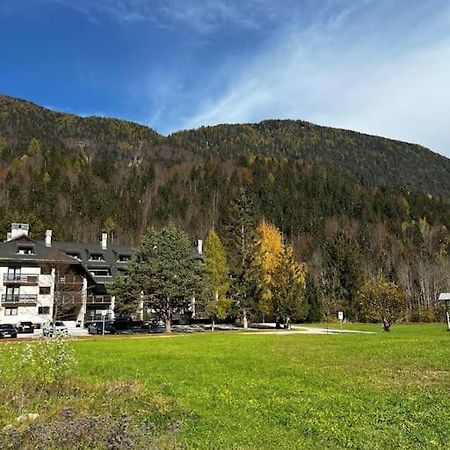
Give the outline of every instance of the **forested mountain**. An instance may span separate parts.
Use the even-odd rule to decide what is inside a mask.
[[[178,132],[166,138],[147,127],[116,119],[86,118],[51,111],[21,100],[0,96],[0,231],[4,237],[11,221],[26,221],[32,224],[33,236],[42,236],[44,228],[52,228],[56,239],[92,241],[105,229],[116,242],[138,242],[149,225],[161,226],[171,222],[181,225],[192,237],[204,238],[210,228],[217,228],[232,253],[231,237],[226,233],[239,192],[244,188],[251,205],[251,212],[256,221],[265,218],[280,229],[285,240],[293,244],[297,259],[306,263],[329,310],[339,307],[339,302],[351,295],[358,280],[372,278],[380,274],[402,286],[408,294],[412,311],[425,315],[434,302],[438,291],[450,288],[450,267],[448,253],[450,246],[449,224],[450,160],[419,146],[343,130],[322,127],[299,121],[268,121],[252,125],[223,125]]]

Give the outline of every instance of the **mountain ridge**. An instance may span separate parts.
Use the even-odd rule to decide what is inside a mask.
[[[217,157],[225,159],[249,156],[270,156],[325,166],[331,170],[336,170],[364,184],[378,186],[387,186],[436,195],[447,196],[450,191],[450,160],[444,156],[432,151],[421,145],[344,129],[324,126],[301,120],[277,119],[265,120],[259,123],[227,124],[204,126],[190,130],[182,130],[163,136],[150,127],[126,120],[94,116],[82,117],[75,114],[54,111],[31,102],[0,94],[0,134],[14,145],[18,153],[23,152],[33,136],[48,145],[55,145],[73,149],[83,148],[94,152],[107,150],[122,157],[127,153],[134,158],[168,158],[161,150],[161,146],[167,149],[171,158],[181,160],[185,157],[191,158],[195,155],[200,158]]]

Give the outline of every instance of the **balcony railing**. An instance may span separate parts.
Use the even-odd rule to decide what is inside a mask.
[[[61,284],[68,285],[82,285],[84,280],[82,276],[72,275],[63,275],[59,277],[57,281]]]
[[[1,298],[2,298],[2,304],[8,304],[21,305],[25,306],[28,305],[32,305],[32,306],[37,304],[37,295],[35,294],[17,294],[11,295],[7,294],[3,294]]]
[[[13,273],[5,273],[3,277],[4,284],[20,284],[37,285],[38,283],[38,278],[39,278],[38,274],[29,274],[23,273],[19,274]]]
[[[94,314],[86,313],[84,317],[85,323],[103,321],[103,319],[106,321],[111,321],[112,319],[112,315],[109,313],[104,316],[100,314]]]
[[[91,295],[87,297],[87,304],[111,304],[112,298],[112,296],[110,295]]]

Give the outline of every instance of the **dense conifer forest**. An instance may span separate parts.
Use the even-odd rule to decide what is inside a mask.
[[[296,259],[307,266],[307,292],[317,311],[314,321],[325,312],[332,314],[344,304],[351,309],[358,290],[366,280],[382,277],[399,285],[407,295],[411,320],[434,320],[436,316],[436,296],[440,291],[450,289],[450,233],[450,160],[419,146],[344,130],[322,127],[300,121],[266,121],[258,124],[222,125],[178,132],[166,138],[147,127],[120,120],[94,117],[85,118],[51,111],[21,100],[0,95],[0,232],[4,238],[10,221],[30,222],[34,238],[41,238],[46,228],[52,228],[56,239],[92,241],[105,229],[112,241],[137,244],[149,226],[161,227],[171,222],[181,226],[192,238],[205,238],[210,229],[216,229],[224,244],[232,265],[234,254],[232,223],[239,214],[239,197],[244,191],[248,202],[246,212],[255,226],[264,218],[280,230],[284,241],[293,246]]]

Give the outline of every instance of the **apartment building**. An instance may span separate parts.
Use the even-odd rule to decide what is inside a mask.
[[[101,242],[93,244],[84,244],[73,242],[52,242],[52,231],[47,229],[44,241],[32,240],[30,233],[30,228],[28,224],[13,223],[7,237],[7,241],[0,244],[0,323],[18,323],[22,321],[30,321],[38,326],[54,318],[74,322],[81,326],[103,318],[111,321],[114,317],[114,297],[109,294],[107,287],[121,271],[126,270],[126,263],[134,256],[131,247],[114,245],[108,246],[106,233],[103,233]]]

